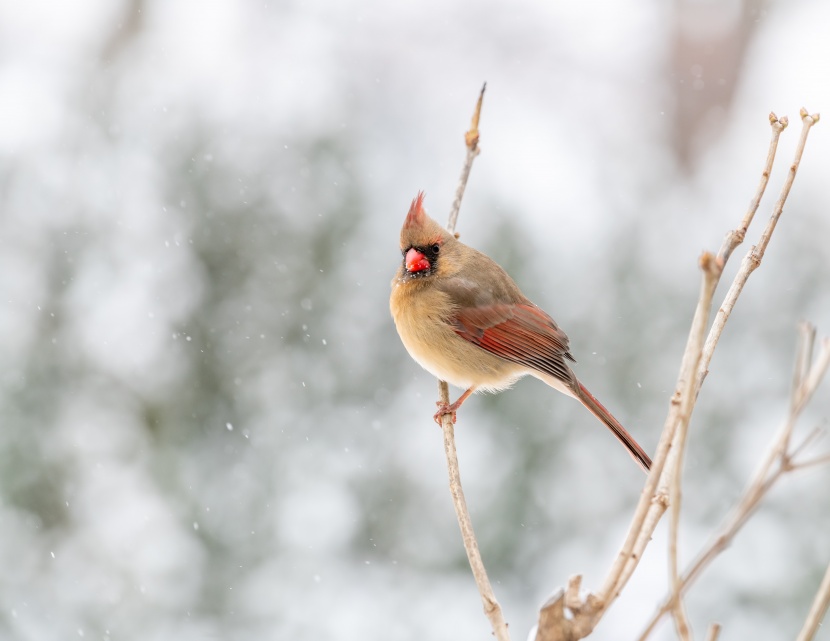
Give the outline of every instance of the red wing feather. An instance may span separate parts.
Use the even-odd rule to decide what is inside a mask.
[[[462,338],[506,360],[525,365],[556,377],[567,383],[573,382],[573,375],[564,359],[574,360],[568,350],[568,337],[546,313],[532,304],[513,304],[463,308],[455,316],[455,331]]]

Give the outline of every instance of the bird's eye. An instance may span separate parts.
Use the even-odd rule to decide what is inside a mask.
[[[438,243],[431,245],[431,248],[430,248],[433,254],[438,254],[440,250],[440,244],[436,244]]]

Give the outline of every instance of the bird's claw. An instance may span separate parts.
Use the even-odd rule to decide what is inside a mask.
[[[438,407],[438,411],[434,414],[434,420],[441,428],[442,424],[442,418],[446,415],[451,415],[453,424],[456,424],[456,407],[453,407],[454,404],[450,404],[439,401],[435,403]]]

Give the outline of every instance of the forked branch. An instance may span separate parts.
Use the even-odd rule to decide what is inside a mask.
[[[718,532],[684,572],[675,588],[658,609],[639,638],[643,641],[650,635],[660,618],[673,608],[676,601],[723,550],[727,548],[738,532],[749,519],[769,491],[784,475],[804,467],[796,458],[805,448],[803,443],[792,449],[788,447],[798,418],[825,376],[830,365],[830,338],[823,339],[816,360],[811,363],[811,354],[806,357],[809,369],[799,374],[804,362],[805,345],[813,345],[815,328],[806,323],[801,323],[796,361],[796,385],[792,389],[789,413],[781,428],[771,444],[765,458],[730,515],[725,519]],[[804,441],[813,441],[812,432]]]
[[[680,372],[649,475],[624,542],[598,595],[588,594],[585,600],[563,607],[565,594],[558,595],[542,607],[536,641],[585,638],[591,632],[624,587],[636,568],[656,526],[671,501],[674,505],[671,531],[670,556],[670,575],[672,590],[660,614],[674,609],[680,634],[688,635],[688,624],[682,612],[679,599],[686,585],[687,577],[679,574],[676,555],[683,451],[691,415],[711,358],[729,315],[749,276],[759,265],[780,216],[796,175],[809,131],[820,117],[801,111],[803,127],[794,158],[769,222],[758,243],[748,254],[722,305],[705,342],[703,340],[715,290],[726,263],[737,245],[742,242],[751,223],[767,185],[780,134],[787,125],[787,120],[770,114],[772,137],[761,180],[749,208],[738,227],[727,235],[717,257],[705,253],[701,260],[703,281],[695,315],[682,360]],[[712,628],[710,634],[717,636],[717,629]]]

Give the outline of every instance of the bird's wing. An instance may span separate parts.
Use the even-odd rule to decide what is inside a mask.
[[[574,360],[568,350],[569,339],[548,314],[528,301],[527,303],[498,304],[463,307],[458,308],[452,320],[457,335],[466,340],[506,360],[524,365],[550,375],[570,385],[576,380],[565,360]]]

